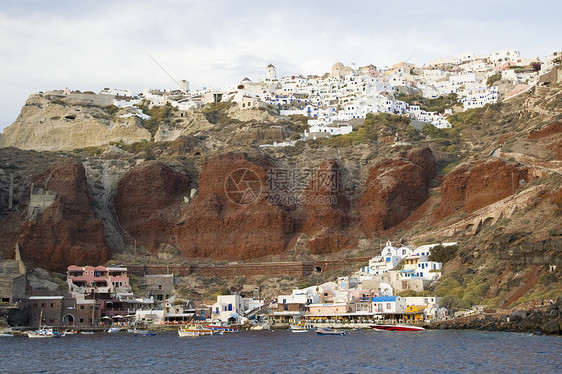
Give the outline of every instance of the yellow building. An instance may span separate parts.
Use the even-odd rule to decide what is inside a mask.
[[[404,320],[412,322],[423,322],[424,318],[423,313],[424,309],[428,307],[424,305],[418,306],[413,306],[413,305],[407,307],[404,313]]]

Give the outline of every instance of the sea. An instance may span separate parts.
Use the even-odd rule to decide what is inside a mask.
[[[180,338],[176,331],[158,332],[153,336],[137,336],[126,332],[85,335],[78,334],[56,339],[31,339],[23,337],[0,338],[0,372],[5,373],[411,373],[562,373],[562,338],[557,336],[544,336],[516,333],[444,330],[417,332],[385,332],[368,330],[352,331],[346,336],[319,336],[313,332],[295,334],[285,330],[261,331],[242,331],[221,336],[186,337]]]

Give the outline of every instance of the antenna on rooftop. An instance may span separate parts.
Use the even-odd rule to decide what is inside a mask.
[[[144,52],[163,70],[176,84],[182,92],[187,93],[186,86],[185,84],[180,84],[162,65],[147,51]]]

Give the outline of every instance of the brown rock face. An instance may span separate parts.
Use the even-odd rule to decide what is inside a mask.
[[[428,198],[428,191],[429,181],[435,177],[435,162],[430,149],[412,150],[407,156],[407,159],[388,159],[374,166],[370,169],[360,201],[359,211],[361,216],[363,229],[367,233],[378,232],[393,227],[405,219]]]
[[[436,220],[440,220],[452,214],[458,210],[464,208],[466,196],[466,189],[469,176],[470,164],[462,164],[454,169],[444,177],[441,187],[441,203],[434,213],[434,217]]]
[[[348,212],[350,205],[346,196],[343,192],[343,175],[336,161],[325,161],[319,167],[301,195],[303,204],[304,215],[300,231],[314,236],[306,245],[312,254],[324,254],[336,252],[350,244],[351,240],[343,233],[348,227],[350,223]]]
[[[267,201],[268,194],[267,171],[273,166],[267,159],[260,157],[252,157],[244,153],[228,153],[207,159],[202,166],[199,182],[200,189],[196,198],[188,207],[183,217],[184,224],[177,226],[175,233],[176,238],[175,242],[182,254],[191,257],[211,257],[219,259],[246,259],[282,253],[293,235],[293,222],[287,210],[282,206],[273,205]]]
[[[491,204],[515,193],[519,186],[520,180],[527,180],[527,173],[528,169],[518,164],[508,164],[502,160],[498,159],[476,164],[471,171],[466,186],[466,190],[465,211],[469,213]]]
[[[146,246],[151,251],[156,251],[162,243],[168,242],[180,215],[180,204],[185,196],[189,196],[192,182],[186,174],[174,170],[168,165],[158,162],[147,162],[133,169],[119,181],[115,198],[115,207],[120,223],[127,233],[137,240],[137,245]]]
[[[545,127],[539,130],[532,131],[528,136],[528,139],[538,139],[541,144],[541,146],[549,150],[552,155],[558,160],[562,160],[562,122],[556,122]]]
[[[346,196],[343,194],[342,175],[338,165],[335,161],[325,161],[321,165],[301,195],[303,197],[304,217],[302,224],[301,231],[310,235],[324,228],[329,228],[337,230],[342,230],[348,225],[347,215],[349,207],[349,203]]]
[[[527,180],[527,168],[519,164],[509,164],[499,158],[493,160],[469,162],[461,165],[445,176],[441,189],[441,204],[434,214],[435,219],[440,220],[463,208],[468,213],[472,212],[510,196],[520,187],[520,180]]]
[[[36,186],[58,194],[55,202],[47,208],[38,219],[25,223],[19,231],[18,240],[23,260],[33,264],[53,271],[64,272],[70,264],[84,265],[95,265],[106,262],[109,258],[109,251],[104,243],[104,235],[102,221],[96,217],[91,207],[87,190],[85,173],[82,165],[76,160],[68,159],[46,171],[36,178]]]

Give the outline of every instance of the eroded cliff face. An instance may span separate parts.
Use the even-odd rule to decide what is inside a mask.
[[[17,147],[21,149],[43,151],[72,150],[78,148],[93,147],[120,141],[128,143],[150,140],[151,133],[140,125],[140,119],[132,114],[127,117],[121,117],[127,110],[110,115],[99,106],[73,104],[58,100],[52,100],[41,94],[32,94],[27,101],[15,122],[4,130],[0,139],[0,147]]]
[[[359,210],[362,220],[362,227],[367,234],[379,233],[396,225],[404,220],[428,198],[429,183],[437,175],[433,155],[429,149],[412,150],[404,158],[384,160],[370,168],[359,204]]]
[[[189,197],[192,184],[190,177],[185,170],[176,170],[164,163],[153,161],[148,161],[134,168],[125,175],[118,183],[115,199],[115,207],[118,219],[127,236],[136,240],[139,246],[145,246],[152,251],[157,251],[160,244],[168,242],[174,232],[174,228],[179,219],[181,205],[185,197]]]
[[[182,254],[189,257],[209,257],[223,259],[246,259],[281,253],[285,250],[293,232],[293,221],[284,206],[272,204],[267,201],[268,193],[267,171],[274,166],[267,158],[240,153],[228,153],[207,159],[202,166],[199,182],[199,191],[194,201],[189,204],[182,216],[181,224],[177,225],[174,242]]]
[[[53,271],[64,272],[69,264],[83,265],[104,263],[110,258],[110,251],[105,245],[102,221],[96,217],[92,209],[86,183],[86,178],[82,164],[75,159],[67,159],[46,170],[35,178],[34,188],[56,195],[54,202],[35,218],[27,218],[12,236],[12,244],[19,243],[22,258],[27,262]]]
[[[194,199],[186,199],[193,184],[180,173],[172,171],[166,164],[154,162],[135,168],[119,182],[115,203],[119,221],[131,237],[154,253],[171,244],[185,257],[209,257],[217,259],[247,259],[282,254],[293,246],[296,238],[306,233],[306,248],[313,254],[333,253],[357,243],[357,236],[363,233],[370,235],[374,232],[390,228],[403,220],[426,199],[429,182],[435,175],[435,163],[430,149],[418,149],[405,154],[405,158],[390,159],[374,166],[366,182],[367,190],[359,201],[343,189],[348,176],[335,159],[324,161],[311,173],[302,190],[278,184],[284,180],[273,180],[273,174],[288,172],[264,154],[226,153],[207,158],[202,164],[198,183],[199,189]],[[362,215],[355,214],[357,208]]]
[[[441,203],[434,213],[435,219],[442,219],[460,210],[470,213],[503,199],[514,194],[523,184],[530,182],[531,177],[526,166],[516,162],[510,162],[500,159],[491,159],[487,160],[471,160],[462,164],[446,175],[441,187]]]

